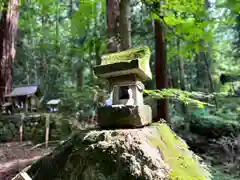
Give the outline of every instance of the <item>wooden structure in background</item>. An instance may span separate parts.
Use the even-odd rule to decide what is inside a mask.
[[[50,114],[47,114],[46,116],[45,129],[46,127],[45,132],[45,147],[48,148],[49,134],[50,120]]]
[[[23,138],[23,128],[24,120],[25,116],[24,113],[21,113],[21,117],[19,129],[20,142],[22,142]]]
[[[19,109],[23,109],[24,107],[25,113],[26,113],[30,111],[31,112],[37,109],[40,103],[40,99],[41,93],[39,87],[35,85],[26,85],[28,86],[23,86],[14,88],[10,94],[5,95],[6,102],[12,104],[14,109],[16,108]]]
[[[17,176],[12,179],[13,180],[32,180],[29,175],[25,172],[20,172]]]
[[[32,178],[26,173],[27,171],[31,166],[29,166],[24,169],[18,174],[13,178],[11,179],[14,180],[32,180]]]
[[[4,103],[1,107],[1,109],[0,113],[1,111],[4,112],[6,114],[13,114],[14,112],[14,106],[12,102],[8,102]]]
[[[59,107],[60,109],[61,100],[59,99],[53,99],[51,100],[46,103],[50,112],[54,112],[58,111]]]

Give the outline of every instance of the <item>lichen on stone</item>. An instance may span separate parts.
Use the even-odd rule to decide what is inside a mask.
[[[169,164],[171,169],[169,175],[169,179],[172,180],[206,180],[211,179],[211,175],[208,170],[207,166],[200,162],[200,158],[191,152],[188,148],[187,144],[173,132],[171,130],[166,124],[156,124],[154,124],[158,126],[157,134],[158,132],[158,137],[160,137],[161,141],[155,136],[150,137],[150,140],[153,145],[161,150],[163,155],[164,161]]]
[[[122,51],[114,53],[107,54],[102,56],[101,59],[102,59],[101,66],[106,65],[123,62],[130,62],[133,60],[139,59],[140,67],[151,79],[152,77],[152,75],[149,64],[151,54],[150,50],[148,46],[140,46],[142,47],[138,47]]]

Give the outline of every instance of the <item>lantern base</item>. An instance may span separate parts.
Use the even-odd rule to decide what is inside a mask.
[[[111,105],[113,106],[108,106],[100,107],[98,110],[98,123],[101,128],[136,128],[145,126],[151,123],[152,123],[152,112],[151,107],[147,105],[135,106],[115,105]]]

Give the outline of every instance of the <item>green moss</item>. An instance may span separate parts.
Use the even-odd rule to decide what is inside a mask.
[[[168,163],[170,167],[169,179],[172,180],[204,180],[211,179],[210,176],[211,176],[205,168],[201,167],[196,155],[194,158],[194,155],[188,149],[188,148],[187,144],[174,133],[166,124],[162,123],[154,123],[153,125],[158,127],[158,133],[160,137],[161,140],[152,137],[149,139],[152,144],[160,149],[163,154],[163,157],[166,163]]]
[[[151,79],[152,77],[152,75],[151,70],[149,66],[149,62],[151,54],[149,47],[145,46],[141,46],[136,48],[130,49],[123,51],[115,53],[108,54],[101,57],[102,58],[102,62],[101,65],[107,65],[122,62],[130,62],[133,60],[139,59],[141,68]]]

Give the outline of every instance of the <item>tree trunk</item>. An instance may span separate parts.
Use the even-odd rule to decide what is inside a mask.
[[[59,53],[60,53],[59,38],[59,4],[57,0],[56,2],[56,25],[55,23],[56,27],[55,25],[56,30],[55,28],[56,32],[56,41],[55,43],[56,53],[57,58]]]
[[[84,83],[84,69],[85,68],[81,67],[77,70],[76,74],[77,76],[77,88],[82,88],[82,87]]]
[[[46,53],[45,49],[41,49],[40,51],[41,55],[40,66],[39,74],[40,78],[40,85],[42,86],[43,92],[43,97],[47,97],[46,96],[48,92],[49,86],[47,81],[46,80],[48,76],[49,72],[48,70],[48,66],[46,57]],[[45,18],[43,13],[42,12],[41,23],[41,27],[43,32],[44,26],[47,22],[47,19]],[[45,36],[44,38],[44,33],[42,33],[40,41],[41,46],[42,45],[44,45],[45,41],[44,43]]]
[[[203,50],[201,50],[197,55],[197,61],[196,65],[197,75],[196,79],[198,80],[197,83],[197,87],[201,88],[200,91],[201,91],[207,90],[207,94],[209,91],[212,92],[211,74],[210,71],[211,67],[211,62],[208,60],[210,60],[209,56],[210,57],[209,53]],[[210,2],[207,0],[204,1],[205,7],[205,9],[206,13],[207,13],[210,6]],[[199,41],[199,45],[204,49],[206,46],[206,42],[203,38]],[[199,19],[197,21],[201,23],[202,22],[208,19],[207,15],[202,17],[199,17]],[[211,50],[210,46],[212,45],[208,44],[208,51]],[[206,55],[208,55],[208,57],[206,59]],[[205,29],[204,29],[204,30],[208,31]],[[209,75],[210,72],[210,76]]]
[[[109,39],[108,46],[108,51],[111,52],[117,52],[118,50],[118,35],[119,17],[119,0],[107,0],[107,19],[108,35]]]
[[[207,92],[210,92],[208,91],[209,85],[208,76],[206,67],[204,61],[204,52],[198,52],[196,55],[196,76],[197,74],[196,80],[196,84],[197,88],[200,88],[196,91],[203,91],[203,90]]]
[[[210,92],[213,93],[215,92],[215,88],[212,77],[211,72],[211,68],[210,70],[211,65],[210,64],[208,56],[207,58],[208,54],[206,53],[204,53],[204,60],[207,71],[209,81],[210,87]],[[216,97],[214,97],[214,100],[215,104],[217,110],[218,108],[218,101]]]
[[[155,20],[154,22],[155,42],[155,47],[156,55],[155,66],[156,84],[156,88],[160,90],[164,89],[168,87],[167,67],[167,60],[165,42],[164,31],[164,27],[163,25],[159,20]],[[157,100],[157,121],[161,119],[168,121],[168,101],[167,99]],[[160,8],[158,3],[156,4],[157,8],[156,9]]]
[[[177,68],[176,63],[172,63],[169,65],[169,69],[170,73],[169,71],[170,75],[171,75],[169,80],[171,85],[170,86],[170,87],[175,88],[180,88],[179,85],[178,80],[179,82],[179,75],[176,71]]]
[[[178,38],[177,42],[178,54],[178,60],[179,72],[180,86],[181,90],[185,91],[185,81],[184,74],[185,76],[184,69],[184,63],[180,55],[179,56],[180,50],[180,41]]]
[[[0,104],[3,103],[4,99],[4,94],[9,93],[11,90],[12,84],[13,62],[16,53],[15,46],[18,24],[19,10],[20,0],[7,0],[9,1],[4,1],[4,9],[3,9],[1,18],[0,23]]]
[[[177,38],[177,42],[178,56],[179,75],[180,83],[180,89],[184,91],[186,90],[185,79],[184,65],[184,61],[182,59],[180,55],[180,40],[181,39]],[[185,129],[184,127],[185,131],[185,132],[189,132],[190,130],[190,125],[189,118],[188,107],[182,102],[181,101],[181,106],[183,117],[184,115],[185,123],[184,122]]]
[[[101,36],[98,31],[100,30],[98,30],[99,24],[99,19],[101,18],[96,18],[95,21],[95,28],[94,26],[95,31],[94,29],[95,33],[94,31],[95,36],[94,45],[95,49],[95,53],[96,65],[100,65],[101,63],[101,57],[100,55],[101,51],[100,53],[101,47],[101,43],[100,39],[101,40],[100,38]]]
[[[131,48],[131,27],[130,12],[131,14],[130,7],[130,0],[121,0],[120,5],[120,25],[119,29],[120,35],[121,46],[121,50],[125,50]]]

